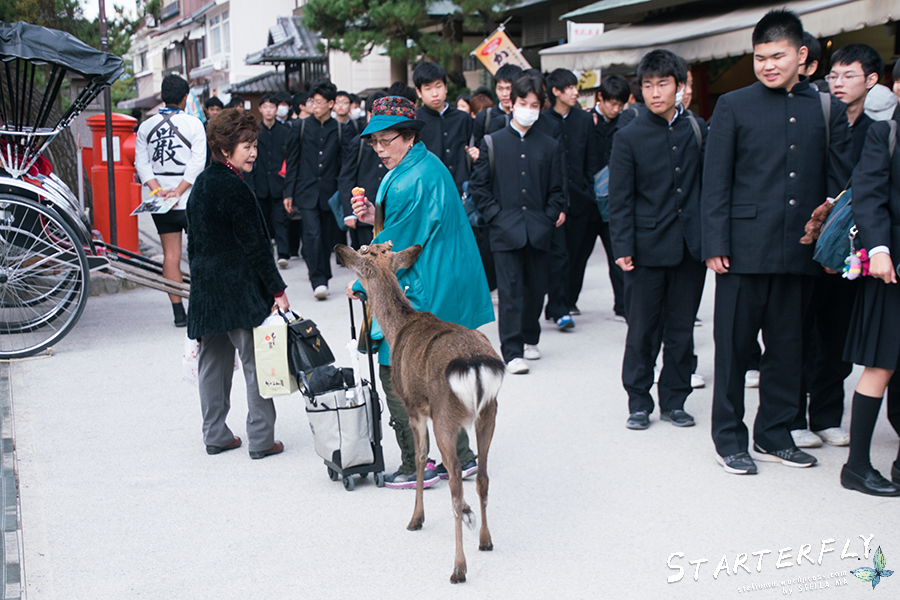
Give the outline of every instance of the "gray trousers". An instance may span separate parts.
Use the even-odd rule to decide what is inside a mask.
[[[238,351],[246,382],[248,411],[246,427],[250,451],[261,451],[270,449],[274,444],[274,428],[276,413],[273,400],[261,397],[258,390],[252,329],[237,329],[229,332],[201,337],[198,358],[199,391],[203,421],[203,436],[205,445],[222,447],[232,442],[234,435],[225,422],[230,408],[230,396],[233,377],[235,349]]]

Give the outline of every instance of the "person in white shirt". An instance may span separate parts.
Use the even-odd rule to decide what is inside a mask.
[[[185,209],[193,182],[203,170],[206,162],[207,144],[204,126],[199,119],[184,112],[190,85],[178,75],[169,75],[162,81],[161,96],[166,106],[141,124],[137,133],[135,155],[135,167],[142,183],[150,189],[150,195],[162,198],[178,198],[178,202],[166,213],[152,215],[162,244],[164,256],[163,277],[181,283],[182,232],[187,228]],[[181,297],[170,294],[176,327],[184,327],[188,324]]]

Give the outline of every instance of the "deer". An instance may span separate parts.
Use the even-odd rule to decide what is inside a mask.
[[[431,313],[417,311],[402,292],[396,274],[397,270],[411,267],[423,249],[419,244],[395,253],[391,241],[363,247],[357,252],[344,245],[337,245],[334,250],[343,264],[356,272],[368,296],[368,303],[383,332],[391,353],[392,382],[407,411],[414,439],[417,482],[414,512],[407,528],[411,531],[420,530],[424,523],[423,480],[427,457],[426,444],[427,418],[432,420],[436,442],[448,472],[455,526],[455,560],[450,583],[465,582],[467,569],[462,540],[462,523],[474,530],[476,518],[463,496],[462,473],[456,450],[457,435],[461,427],[474,423],[479,461],[476,482],[481,508],[479,551],[489,551],[494,548],[486,517],[489,481],[487,467],[489,450],[494,430],[498,396],[506,367],[485,335],[457,324],[442,321]]]

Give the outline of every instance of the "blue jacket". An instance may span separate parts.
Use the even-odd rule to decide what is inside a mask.
[[[422,252],[412,267],[398,271],[397,276],[401,287],[415,309],[432,313],[440,319],[473,329],[494,320],[494,312],[484,271],[473,233],[452,177],[442,162],[419,141],[406,155],[400,163],[385,176],[378,190],[375,204],[384,204],[384,229],[374,238],[373,243],[392,241],[395,253],[417,244],[423,245]],[[381,343],[379,350],[379,364],[390,365],[387,343]],[[383,332],[373,319],[372,336],[374,340],[383,340]],[[357,280],[353,289],[364,289]]]

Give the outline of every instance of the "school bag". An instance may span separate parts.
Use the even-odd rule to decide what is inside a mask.
[[[852,212],[852,188],[848,186],[833,202],[829,200],[833,205],[830,213],[821,228],[814,251],[813,259],[831,270],[841,272],[844,267],[847,259],[852,253],[853,244],[858,232]],[[897,141],[897,122],[892,119],[888,121],[890,129],[890,133],[888,143],[890,156],[893,157]]]

